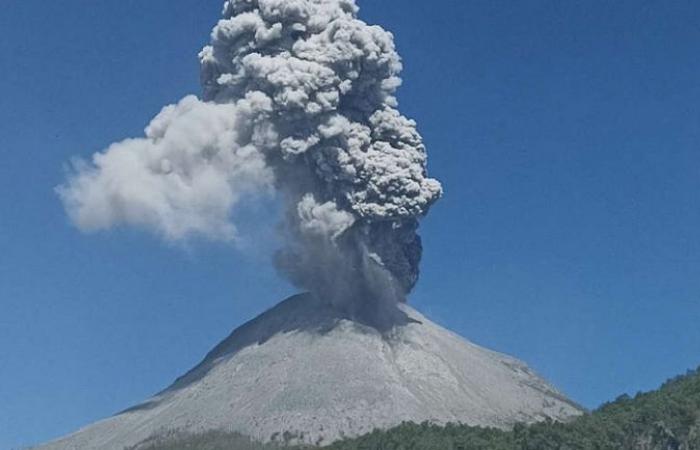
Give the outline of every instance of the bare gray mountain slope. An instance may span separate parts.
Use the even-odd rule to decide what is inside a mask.
[[[550,418],[562,420],[581,413],[580,409],[516,359],[478,347],[430,321],[409,306],[403,304],[390,325],[372,327],[352,320],[309,295],[300,295],[289,299],[238,329],[219,345],[195,368],[167,389],[141,405],[85,428],[72,435],[38,448],[49,450],[99,449],[116,450],[135,445],[156,434],[175,429],[194,433],[215,429],[241,432],[261,440],[271,440],[287,431],[306,443],[328,443],[341,437],[359,435],[377,428],[388,428],[406,421],[458,422],[475,425],[506,427],[517,422],[531,422]]]

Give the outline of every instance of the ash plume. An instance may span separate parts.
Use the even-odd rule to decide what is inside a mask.
[[[377,26],[370,26],[357,18],[358,10],[354,0],[229,0],[224,4],[223,17],[212,31],[210,44],[199,53],[203,91],[201,100],[191,95],[161,111],[145,130],[145,137],[121,141],[94,155],[91,162],[78,163],[64,185],[56,188],[73,223],[85,232],[126,225],[150,229],[168,240],[181,240],[198,235],[217,240],[236,241],[236,205],[243,199],[271,192],[279,194],[286,204],[283,222],[284,246],[275,257],[277,268],[295,284],[354,312],[405,300],[418,278],[422,248],[417,224],[441,194],[441,185],[426,174],[426,150],[414,122],[400,114],[395,96],[402,67],[390,33]]]

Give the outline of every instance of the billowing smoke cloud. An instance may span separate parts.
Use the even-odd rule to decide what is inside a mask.
[[[82,230],[100,230],[123,224],[149,228],[172,241],[199,235],[222,240],[236,240],[235,208],[240,199],[263,192],[277,191],[287,206],[283,225],[286,245],[276,256],[276,265],[293,283],[357,312],[384,302],[403,301],[417,281],[422,248],[417,232],[418,221],[441,195],[440,183],[426,176],[426,151],[414,122],[398,113],[395,92],[400,83],[401,62],[390,33],[358,20],[355,0],[230,0],[224,4],[223,17],[212,31],[211,44],[200,52],[203,98],[188,97],[164,109],[146,129],[146,137],[119,142],[94,156],[91,163],[81,163],[58,191],[73,222]]]

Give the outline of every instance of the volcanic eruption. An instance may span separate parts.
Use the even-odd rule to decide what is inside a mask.
[[[441,194],[441,185],[426,175],[426,150],[414,122],[400,114],[394,94],[401,81],[398,76],[402,68],[391,34],[376,26],[369,26],[357,18],[358,7],[351,0],[230,0],[224,6],[223,17],[211,32],[211,43],[200,52],[203,99],[190,96],[161,110],[146,129],[146,138],[124,140],[95,155],[91,163],[81,164],[59,192],[74,223],[83,230],[97,230],[124,224],[150,228],[168,239],[184,239],[197,234],[220,240],[236,239],[235,208],[240,199],[274,189],[285,203],[283,232],[286,244],[276,256],[277,268],[298,286],[355,312],[367,311],[370,318],[379,303],[403,302],[417,281],[422,248],[417,224]]]
[[[86,162],[77,163],[65,184],[56,188],[73,223],[83,231],[95,231],[123,225],[148,229],[172,242],[199,236],[223,242],[237,241],[237,205],[262,195],[275,195],[284,204],[280,228],[284,243],[273,260],[279,271],[307,294],[294,297],[234,332],[194,370],[149,401],[56,444],[52,448],[120,448],[172,428],[194,432],[212,429],[232,429],[265,441],[282,432],[293,432],[302,442],[319,443],[410,420],[448,421],[500,426],[546,418],[563,419],[580,411],[518,361],[480,348],[431,323],[405,303],[418,278],[422,250],[418,223],[443,193],[439,182],[428,177],[426,149],[414,122],[400,114],[396,97],[402,65],[389,32],[360,20],[355,0],[227,0],[222,17],[211,33],[211,43],[200,52],[202,97],[189,96],[163,109],[146,128],[144,137],[115,143]]]

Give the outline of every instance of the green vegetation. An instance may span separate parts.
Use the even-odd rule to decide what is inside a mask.
[[[632,398],[625,395],[569,423],[544,422],[527,426],[519,424],[511,431],[456,425],[439,426],[427,424],[414,424],[408,423],[387,431],[375,431],[359,438],[344,440],[325,448],[329,450],[700,450],[700,369],[666,382],[658,391],[639,394]],[[259,445],[239,436],[220,433],[210,433],[203,436],[155,441],[138,449],[155,450],[271,450],[279,447]]]

